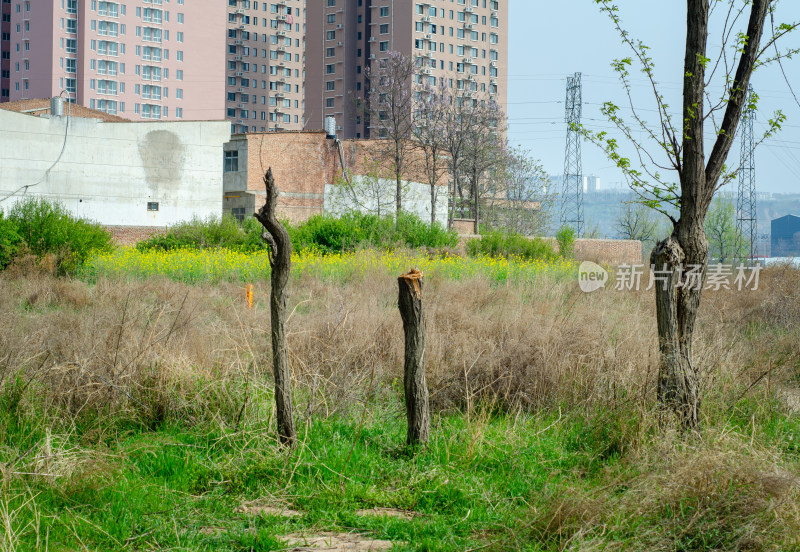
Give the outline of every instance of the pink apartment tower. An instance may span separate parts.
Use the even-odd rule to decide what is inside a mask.
[[[0,0],[0,19],[2,23],[0,101],[13,101],[62,95],[71,102],[134,120],[221,120],[225,118],[223,98],[225,93],[225,2],[221,0],[144,0],[121,2],[93,0]]]
[[[231,120],[233,133],[297,130],[304,129],[305,27],[305,0],[274,0],[267,2],[244,0],[213,0],[227,4],[227,47],[225,51],[225,106],[227,118]]]
[[[365,73],[367,67],[375,67],[392,50],[417,60],[419,71],[415,81],[437,86],[443,83],[451,89],[454,95],[475,97],[478,101],[495,100],[505,111],[506,105],[508,54],[508,0],[307,0],[305,114],[308,127],[316,129],[323,128],[325,117],[335,117],[338,133],[344,138],[370,138],[369,124],[355,113],[354,97],[364,98],[368,85]]]

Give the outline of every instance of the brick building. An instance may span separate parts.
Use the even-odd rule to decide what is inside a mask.
[[[378,205],[385,205],[388,210],[383,212],[393,212],[395,185],[393,178],[381,163],[380,144],[373,140],[336,140],[328,137],[324,131],[298,131],[275,133],[253,133],[234,135],[224,147],[223,200],[223,211],[241,219],[250,215],[263,204],[265,196],[263,175],[271,166],[280,194],[278,206],[279,216],[295,221],[302,221],[315,214],[338,212],[350,208],[377,212],[374,203],[356,205],[348,202],[347,187],[337,186],[345,174],[354,187],[366,192],[364,197],[376,193],[384,196],[377,199]],[[417,170],[409,170],[404,183],[404,208],[425,220],[431,220],[431,189],[417,164]],[[443,175],[435,187],[436,217],[439,222],[446,224],[447,206],[447,178]]]

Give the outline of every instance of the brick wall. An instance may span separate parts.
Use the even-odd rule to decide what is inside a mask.
[[[585,239],[575,239],[574,258],[579,261],[588,261],[615,266],[622,264],[642,264],[642,245],[640,241],[636,240]],[[481,237],[471,234],[464,234],[460,236],[462,246],[467,240]],[[557,251],[559,246],[554,238],[543,238],[547,241],[551,242]]]
[[[247,134],[246,190],[256,195],[255,209],[260,208],[264,201],[263,175],[270,166],[281,194],[278,205],[278,215],[294,221],[302,221],[314,214],[323,213],[325,185],[335,183],[342,175],[342,157],[349,175],[362,175],[377,170],[380,175],[386,178],[393,178],[384,150],[385,142],[373,140],[346,140],[341,142],[341,152],[334,140],[327,138],[324,131],[304,131],[300,132],[258,133]],[[404,178],[420,182],[427,181],[417,153],[404,174]],[[443,174],[438,185],[446,186],[447,179]]]
[[[132,245],[156,235],[165,233],[167,227],[147,227],[133,226],[129,227],[117,226],[104,226],[104,228],[112,234],[113,241],[118,245],[127,246]]]
[[[627,264],[633,265],[642,263],[642,241],[634,240],[585,239],[578,239],[575,243],[575,259],[582,261],[586,260],[604,264],[614,265]]]

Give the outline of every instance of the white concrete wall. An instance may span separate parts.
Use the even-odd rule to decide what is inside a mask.
[[[10,194],[10,198],[0,203],[0,209],[7,210],[17,201],[29,196],[38,196],[59,201],[76,215],[105,225],[128,226],[165,226],[196,217],[222,216],[223,144],[230,139],[230,125],[227,121],[203,122],[110,123],[92,119],[70,118],[65,140],[66,118],[42,118],[0,109],[0,200]],[[159,211],[147,211],[147,202],[159,202]]]
[[[326,184],[325,189],[324,209],[326,213],[340,215],[349,210],[353,210],[377,214],[380,206],[380,215],[394,214],[395,208],[396,181],[387,179],[372,179],[359,175],[351,176],[351,188],[346,188],[332,184]],[[431,218],[431,208],[430,185],[411,181],[405,181],[402,199],[403,205],[403,210],[413,213],[423,221],[429,222]],[[436,220],[446,228],[447,222],[448,200],[446,187],[438,187],[436,202]]]

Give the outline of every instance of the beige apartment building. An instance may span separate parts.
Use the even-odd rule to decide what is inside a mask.
[[[447,85],[455,94],[470,95],[482,99],[492,98],[506,109],[508,52],[508,0],[307,0],[305,114],[308,129],[323,128],[326,116],[335,116],[338,133],[344,138],[370,138],[369,128],[356,112],[353,99],[364,96],[367,86],[365,75],[366,68],[377,63],[391,51],[397,51],[418,60],[420,71],[415,78],[416,84]]]
[[[225,101],[226,115],[231,122],[231,129],[234,133],[257,132],[303,129],[304,124],[303,82],[304,67],[305,0],[274,0],[267,2],[244,0],[227,0],[227,31]]]

